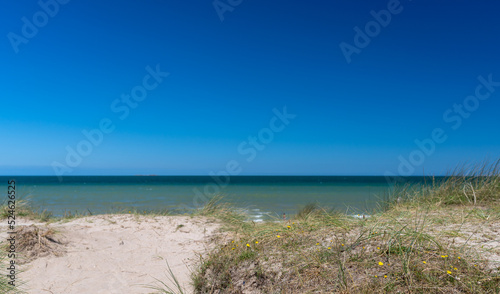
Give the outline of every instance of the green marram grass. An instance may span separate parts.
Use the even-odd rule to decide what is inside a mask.
[[[221,219],[227,234],[216,241],[215,249],[202,259],[199,268],[192,276],[196,293],[240,293],[244,291],[253,291],[261,293],[399,293],[500,293],[500,265],[484,259],[481,247],[473,243],[474,236],[478,234],[477,228],[500,227],[500,188],[499,161],[492,164],[486,163],[474,166],[461,165],[442,181],[431,181],[422,185],[403,185],[395,187],[381,205],[381,209],[366,219],[353,218],[339,212],[322,208],[316,204],[308,204],[289,221],[275,220],[257,224],[244,221],[245,217],[236,213],[225,204],[209,203],[205,214]],[[500,255],[498,249],[493,248],[489,251]]]

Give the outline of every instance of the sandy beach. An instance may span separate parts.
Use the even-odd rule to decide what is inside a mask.
[[[35,294],[52,293],[56,294],[89,293],[152,293],[156,291],[146,287],[159,285],[158,280],[169,284],[167,261],[175,275],[187,293],[191,293],[190,276],[191,268],[203,253],[208,249],[210,237],[216,233],[218,224],[210,219],[182,216],[97,215],[67,221],[48,224],[22,220],[17,223],[18,228],[34,224],[41,228],[49,228],[56,232],[52,236],[63,244],[54,244],[54,252],[42,257],[37,258],[20,266],[22,272],[18,274],[18,280],[27,282],[18,289]],[[6,226],[1,226],[0,231],[0,239],[6,240]]]
[[[54,294],[91,293],[159,293],[155,287],[166,289],[161,283],[165,283],[179,293],[170,278],[167,262],[181,285],[183,293],[194,293],[192,272],[196,271],[197,293],[217,291],[221,293],[265,293],[272,292],[301,293],[303,289],[337,292],[339,284],[335,262],[343,261],[351,279],[347,293],[358,293],[388,283],[400,283],[401,290],[406,286],[398,277],[405,253],[398,254],[394,248],[409,248],[407,244],[413,244],[413,272],[436,276],[456,284],[442,284],[438,293],[450,293],[458,289],[472,289],[470,293],[488,293],[487,288],[494,287],[500,269],[499,216],[497,207],[453,206],[430,211],[398,206],[369,218],[363,219],[316,210],[305,217],[299,215],[292,221],[249,223],[238,219],[222,206],[213,212],[216,217],[161,216],[126,214],[89,216],[46,223],[23,219],[17,223],[17,243],[21,249],[24,240],[30,240],[33,250],[20,250],[25,254],[16,258],[19,263],[16,285],[19,293],[50,293]],[[5,240],[9,237],[3,224],[0,228],[0,239]],[[221,233],[220,226],[232,223],[234,229]],[[294,275],[298,266],[302,267],[302,279]],[[423,288],[427,287],[427,280],[416,280]]]

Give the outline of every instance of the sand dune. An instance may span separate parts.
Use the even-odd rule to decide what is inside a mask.
[[[165,216],[101,215],[77,219],[69,222],[58,222],[47,226],[56,231],[56,237],[65,244],[59,246],[60,256],[50,255],[38,258],[21,266],[22,272],[17,277],[27,283],[19,288],[35,294],[52,293],[63,294],[82,293],[151,293],[155,291],[145,287],[157,284],[156,278],[168,283],[167,272],[167,261],[178,279],[188,293],[192,292],[190,281],[190,269],[206,250],[210,236],[214,234],[218,226],[215,222],[204,218],[196,218],[181,216]],[[6,236],[6,227],[2,225],[0,233],[3,241]],[[34,223],[24,221],[19,225],[30,225]],[[40,223],[36,226],[44,227],[47,225]]]

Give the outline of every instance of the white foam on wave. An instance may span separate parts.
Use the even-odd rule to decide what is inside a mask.
[[[245,212],[249,217],[249,221],[258,222],[264,222],[264,220],[265,216],[269,214],[269,213],[261,211],[261,210],[257,208],[252,208],[254,209],[244,209],[243,212]]]
[[[353,214],[348,216],[360,219],[369,218],[370,216],[371,215],[363,214]]]

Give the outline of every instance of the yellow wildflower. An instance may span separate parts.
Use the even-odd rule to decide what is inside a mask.
[[[280,235],[277,235],[277,238],[280,238]]]
[[[377,263],[381,266],[383,265],[383,262],[381,262]]]
[[[250,244],[247,243],[246,246],[249,247],[250,247]]]
[[[452,272],[448,270],[447,272],[448,274],[452,274]]]
[[[426,264],[426,261],[423,261],[423,264]]]
[[[255,240],[255,244],[258,244],[260,242],[256,241]]]

